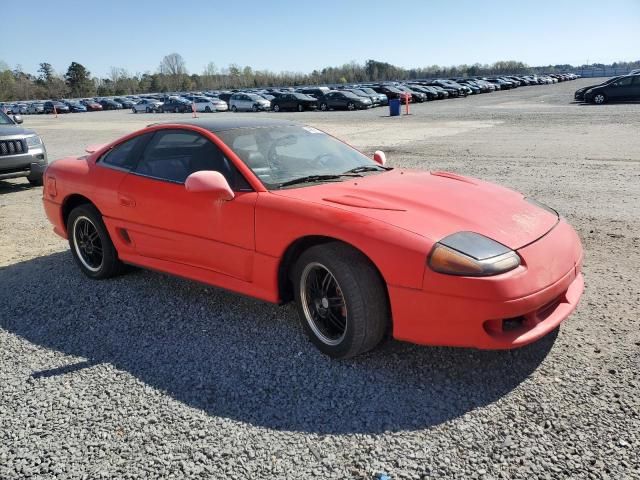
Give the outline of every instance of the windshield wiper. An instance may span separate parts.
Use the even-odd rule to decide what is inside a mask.
[[[351,169],[343,173],[345,174],[358,173],[372,171],[378,171],[383,170],[385,171],[392,170],[392,167],[387,167],[380,165],[363,165]]]
[[[301,177],[278,184],[279,187],[284,187],[286,186],[304,183],[309,183],[325,181],[333,180],[337,180],[343,177],[360,177],[362,176],[354,173],[358,172],[345,172],[345,174],[333,174],[313,175],[305,176]],[[355,174],[348,174],[353,173]]]

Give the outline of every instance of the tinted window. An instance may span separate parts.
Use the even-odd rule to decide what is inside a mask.
[[[619,86],[627,86],[631,85],[631,84],[633,77],[627,77],[623,78],[617,82]]]
[[[100,163],[123,169],[130,170],[133,168],[135,161],[131,154],[138,143],[145,136],[139,136],[118,145],[102,156],[100,160]]]
[[[204,170],[217,171],[223,174],[233,189],[240,190],[251,189],[246,181],[233,165],[214,144],[198,133],[184,130],[164,130],[155,133],[145,149],[144,153],[135,170],[139,174],[176,183],[183,183],[191,173]]]
[[[640,85],[640,75],[637,75],[633,77],[633,84],[636,85]]]

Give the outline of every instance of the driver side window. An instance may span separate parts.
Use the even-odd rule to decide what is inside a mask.
[[[244,190],[251,189],[244,178],[216,145],[198,133],[186,130],[162,130],[156,132],[148,144],[135,169],[135,173],[159,180],[177,183],[184,183],[187,177],[192,173],[205,170],[220,172],[227,180],[233,190]]]

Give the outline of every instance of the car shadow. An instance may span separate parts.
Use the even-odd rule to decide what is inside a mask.
[[[12,182],[0,180],[0,195],[38,188],[31,185],[25,178],[23,182],[18,183],[13,181]]]
[[[272,429],[330,434],[415,430],[437,425],[500,399],[526,380],[544,359],[554,343],[557,331],[532,345],[517,350],[491,352],[466,349],[423,347],[390,340],[374,351],[351,360],[337,361],[323,356],[304,338],[292,306],[279,307],[185,280],[140,270],[106,281],[90,281],[76,268],[68,250],[0,268],[0,327],[32,343],[81,358],[34,372],[23,381],[45,382],[54,376],[67,375],[106,362],[177,400],[206,413]]]

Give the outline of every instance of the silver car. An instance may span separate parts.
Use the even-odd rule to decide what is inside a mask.
[[[143,112],[150,113],[155,112],[163,103],[157,100],[149,99],[143,99],[136,103],[132,107],[132,112],[135,113]]]
[[[271,109],[271,102],[268,100],[256,94],[237,92],[230,97],[229,104],[230,109],[234,112],[241,111],[252,111],[256,112],[262,110],[267,111]]]
[[[44,113],[44,103],[39,102],[36,102],[29,104],[27,108],[27,114],[40,114]]]
[[[22,118],[16,115],[12,118],[0,111],[0,180],[13,178],[26,177],[32,185],[41,186],[43,173],[47,165],[47,153],[43,141],[34,131],[21,127]]]

